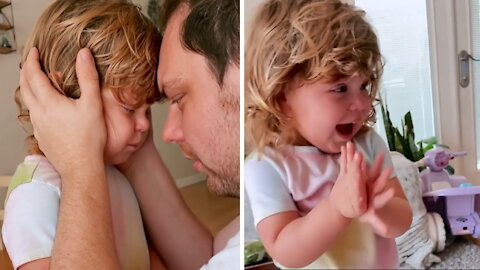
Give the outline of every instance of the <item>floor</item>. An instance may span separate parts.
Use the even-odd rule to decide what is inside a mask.
[[[224,226],[230,222],[234,218],[239,215],[239,199],[218,197],[208,192],[205,181],[182,188],[181,192],[187,204],[191,209],[207,227],[209,229],[215,234]],[[8,258],[7,252],[3,249],[0,253],[0,269],[5,270],[9,270],[13,268]]]
[[[210,193],[207,189],[205,180],[202,182],[182,188],[181,192],[187,204],[190,208],[209,229],[215,234],[232,220],[239,215],[240,203],[238,198],[231,198],[219,197]]]
[[[0,251],[0,269],[4,270],[8,270],[13,269],[13,266],[11,264],[6,251],[5,249],[4,249]]]
[[[475,243],[475,241],[471,241],[472,237],[455,237],[455,241],[444,249],[441,253],[434,254],[441,258],[441,262],[433,265],[427,269],[479,269],[480,261],[480,251],[479,247]],[[412,269],[405,265],[401,265],[400,269]]]

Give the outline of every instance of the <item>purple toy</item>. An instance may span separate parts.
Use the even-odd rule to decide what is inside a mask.
[[[476,238],[480,237],[480,217],[475,208],[475,196],[480,194],[480,186],[472,186],[465,177],[461,176],[449,175],[445,169],[448,165],[450,159],[459,156],[465,156],[467,152],[451,152],[447,149],[441,147],[437,147],[426,153],[424,158],[417,163],[417,165],[428,167],[419,174],[422,180],[422,190],[425,203],[429,212],[438,212],[439,206],[432,207],[432,198],[434,202],[440,197],[444,197],[445,206],[439,208],[444,208],[446,213],[440,213],[448,222],[443,221],[448,224],[453,235],[460,235],[471,234]],[[435,182],[447,182],[451,187],[437,190],[432,190],[432,184]]]

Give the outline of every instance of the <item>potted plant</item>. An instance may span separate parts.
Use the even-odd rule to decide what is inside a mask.
[[[418,161],[423,158],[427,151],[433,149],[436,145],[446,148],[450,148],[445,145],[438,144],[437,139],[435,136],[422,140],[416,143],[415,138],[414,127],[412,119],[411,112],[409,111],[403,116],[401,132],[397,127],[393,126],[387,106],[381,98],[379,101],[388,144],[390,151],[395,151],[401,153],[408,159],[413,162]],[[446,169],[450,174],[454,174],[454,169],[449,164]],[[423,171],[423,168],[419,169]]]

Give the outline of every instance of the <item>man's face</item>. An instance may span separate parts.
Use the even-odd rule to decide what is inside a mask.
[[[167,143],[175,143],[180,146],[186,158],[193,160],[194,169],[207,175],[207,185],[212,192],[221,195],[239,197],[239,67],[230,64],[226,74],[221,88],[208,66],[207,61],[203,56],[183,48],[180,39],[180,30],[184,20],[188,14],[189,10],[186,6],[180,6],[170,19],[166,28],[160,53],[160,61],[158,71],[158,84],[168,97],[169,103],[168,115],[163,132],[163,140]]]

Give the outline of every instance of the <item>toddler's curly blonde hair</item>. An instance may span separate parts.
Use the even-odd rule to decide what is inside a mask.
[[[285,117],[281,110],[280,102],[288,83],[297,75],[306,83],[322,80],[328,82],[360,74],[365,76],[369,79],[372,101],[372,105],[378,91],[379,82],[383,69],[383,64],[376,35],[366,19],[364,12],[337,0],[269,0],[259,11],[252,25],[252,32],[246,45],[245,66],[245,135],[247,152],[252,149],[261,152],[265,146],[274,147],[290,144],[295,140],[296,132],[286,124]],[[372,106],[372,111],[367,126],[373,122],[375,116]]]
[[[25,61],[30,48],[35,47],[39,49],[40,65],[58,91],[68,97],[75,98],[80,98],[80,91],[75,71],[75,62],[78,51],[83,48],[89,48],[94,57],[102,89],[108,87],[117,100],[135,107],[148,103],[152,103],[160,99],[161,95],[157,87],[156,76],[156,71],[161,40],[161,36],[151,21],[141,13],[139,8],[127,0],[57,0],[52,3],[42,14],[38,20],[31,36],[24,49],[22,63]],[[15,95],[15,101],[19,108],[18,118],[28,135],[26,142],[26,146],[28,154],[42,154],[31,128],[29,112],[22,102],[18,86]],[[127,97],[134,100],[133,105],[131,100],[127,101]]]

